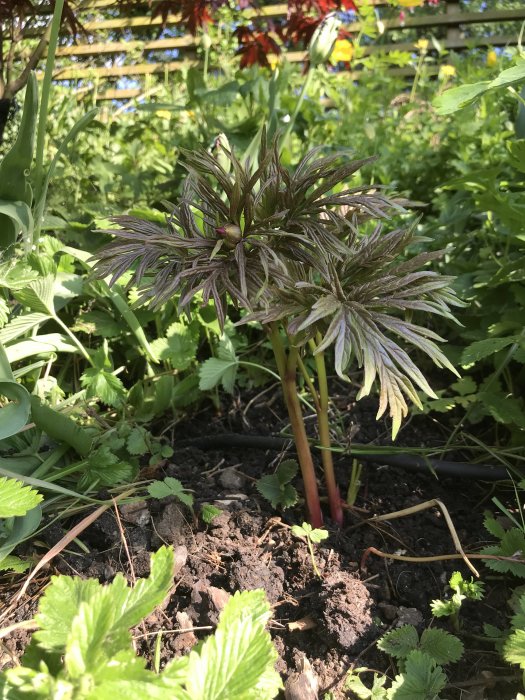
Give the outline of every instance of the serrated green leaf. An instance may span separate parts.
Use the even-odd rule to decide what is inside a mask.
[[[34,620],[40,629],[33,634],[40,646],[49,651],[56,651],[61,653],[64,651],[73,620],[77,613],[82,602],[91,600],[97,591],[101,588],[101,584],[95,579],[89,579],[83,580],[79,578],[61,575],[51,577],[51,583],[46,589],[39,602],[39,612]]]
[[[399,659],[406,659],[409,653],[413,650],[417,648],[419,641],[419,637],[416,628],[411,625],[405,625],[397,629],[393,630],[382,637],[377,644],[378,648],[390,656]]]
[[[329,536],[329,531],[317,528],[311,531],[310,536],[311,541],[315,543],[318,543],[328,538]]]
[[[372,688],[370,689],[366,687],[360,677],[360,674],[369,670],[366,668],[356,668],[349,672],[345,685],[346,689],[350,690],[361,700],[386,700],[387,696],[387,689],[384,687],[388,677],[374,672]]]
[[[432,659],[426,654],[418,650],[409,653],[406,661],[404,673],[397,675],[388,692],[388,700],[438,700],[439,694],[446,684],[447,678],[441,667],[435,665]]]
[[[219,621],[218,627],[227,632],[230,626],[235,624],[240,620],[249,620],[264,627],[271,617],[272,613],[266,595],[263,590],[251,590],[249,591],[237,592],[229,599],[222,612]]]
[[[261,601],[261,591],[251,591],[236,594],[226,605],[221,616],[215,635],[207,639],[198,652],[191,651],[188,664],[187,691],[191,697],[206,700],[258,700],[262,698],[274,698],[282,686],[280,678],[273,668],[278,656],[264,627],[264,623],[269,616],[268,605],[264,611]],[[247,598],[241,599],[247,594],[254,594]],[[255,612],[252,608],[251,602],[255,603]]]
[[[449,600],[436,599],[431,601],[430,606],[433,616],[437,618],[446,617],[456,614],[459,611],[460,604],[453,598]]]
[[[131,455],[143,455],[150,451],[146,442],[147,432],[143,427],[134,427],[128,437],[126,443],[126,448]]]
[[[479,392],[478,398],[488,409],[493,418],[497,421],[506,425],[510,425],[514,424],[521,428],[525,428],[525,409],[521,400],[508,396],[494,392]]]
[[[523,531],[517,528],[508,529],[500,540],[499,544],[486,547],[481,550],[480,554],[488,554],[512,558],[513,557],[523,559],[525,555],[525,535]],[[502,573],[511,572],[516,575],[525,578],[525,564],[519,562],[490,560],[483,560],[485,565],[492,570]]]
[[[147,488],[148,493],[154,498],[159,499],[170,496],[174,496],[187,506],[192,508],[194,499],[192,494],[185,489],[180,481],[172,477],[166,477],[163,481],[153,481]]]
[[[218,508],[211,504],[206,503],[201,505],[201,517],[203,521],[207,524],[211,524],[213,522],[214,518],[221,514],[222,512],[220,508]]]
[[[501,523],[496,520],[490,513],[486,513],[484,521],[484,526],[488,531],[491,534],[498,539],[503,538],[505,534],[505,530],[501,524]]]
[[[15,298],[22,304],[30,308],[33,312],[45,314],[51,316],[55,316],[54,295],[54,290],[55,280],[54,276],[48,275],[39,278],[31,282],[23,289],[19,290],[14,293]]]
[[[7,344],[48,320],[51,318],[49,315],[41,313],[30,313],[12,318],[0,331],[0,343]]]
[[[29,569],[31,565],[30,561],[25,561],[16,556],[8,555],[0,560],[0,571],[6,571],[10,570],[16,573],[23,573]]]
[[[151,346],[156,355],[163,361],[169,361],[171,365],[174,369],[183,370],[188,368],[194,360],[196,355],[197,350],[198,340],[190,327],[177,322],[170,325],[167,330],[165,338],[160,338],[152,342]]]
[[[148,578],[139,579],[129,593],[127,597],[125,608],[118,623],[130,628],[137,624],[163,602],[173,584],[174,564],[174,555],[172,547],[162,546],[159,550],[151,555],[150,574]]]
[[[23,482],[13,479],[2,477],[0,480],[0,518],[8,518],[16,516],[23,516],[29,511],[37,506],[43,500],[43,496],[29,486],[25,486]]]
[[[82,387],[86,390],[86,397],[97,399],[110,406],[119,406],[125,397],[125,389],[121,380],[110,371],[93,367],[88,367],[80,377]]]
[[[464,650],[462,642],[455,636],[443,630],[436,628],[425,629],[422,634],[419,644],[419,649],[430,657],[439,665],[443,665],[456,662],[462,657]]]
[[[288,459],[290,460],[285,460],[280,463],[276,471],[276,474],[281,484],[287,484],[298,474],[299,468],[297,461],[293,459]]]
[[[512,336],[504,338],[490,338],[474,342],[463,350],[461,358],[461,365],[466,366],[477,362],[497,352],[514,343],[518,338],[518,336]]]
[[[257,480],[256,487],[263,497],[269,501],[273,508],[281,507],[285,509],[294,505],[298,499],[298,494],[295,488],[289,482],[297,475],[298,467],[296,460],[284,460],[278,467],[275,473],[271,475],[266,475]]]
[[[98,310],[94,310],[80,315],[77,319],[73,330],[87,333],[106,338],[113,338],[121,335],[124,326],[106,312]]]
[[[117,655],[130,646],[131,639],[128,630],[137,624],[164,600],[173,582],[174,557],[172,548],[162,546],[151,558],[151,573],[147,579],[140,579],[133,588],[129,587],[124,577],[119,573],[110,585],[104,586],[94,579],[82,580],[76,577],[60,576],[52,577],[51,584],[40,601],[36,621],[40,628],[35,634],[35,639],[45,650],[61,652],[66,651],[65,665],[72,677],[80,677],[85,673],[102,674],[111,658]]]
[[[221,382],[225,390],[229,393],[233,392],[238,365],[238,361],[232,361],[222,360],[218,358],[210,358],[203,363],[199,369],[199,389],[202,391],[208,391],[214,388]]]
[[[506,641],[503,648],[503,655],[506,661],[510,663],[519,664],[522,669],[525,669],[525,629],[519,629],[513,631]]]

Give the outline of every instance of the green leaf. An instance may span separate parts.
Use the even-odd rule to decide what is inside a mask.
[[[151,573],[147,579],[140,579],[132,589],[120,573],[109,586],[103,586],[94,579],[83,580],[76,577],[60,576],[52,577],[51,582],[40,602],[36,621],[40,628],[35,634],[36,641],[46,650],[62,652],[66,649],[66,667],[75,678],[87,671],[94,673],[105,667],[112,656],[129,646],[131,639],[127,630],[137,624],[163,601],[173,583],[174,554],[171,547],[161,547],[151,558]]]
[[[5,571],[10,570],[16,573],[23,573],[29,569],[31,565],[31,561],[25,561],[16,556],[8,555],[0,560],[0,571]]]
[[[85,370],[80,379],[82,387],[86,389],[86,397],[97,399],[110,406],[119,406],[122,402],[125,396],[125,389],[121,380],[110,371],[94,367],[90,367]]]
[[[211,524],[215,518],[222,513],[221,509],[216,507],[212,504],[204,503],[201,507],[201,517],[203,521],[207,524]]]
[[[273,508],[281,507],[285,509],[294,505],[298,499],[298,494],[296,490],[289,482],[297,475],[298,469],[298,463],[294,460],[284,460],[278,467],[274,474],[264,476],[257,480],[256,487],[263,497],[267,499],[271,504]]]
[[[238,365],[237,361],[233,362],[229,361],[225,361],[217,358],[210,358],[201,365],[199,372],[199,389],[202,391],[207,391],[212,389],[222,382],[223,388],[229,393],[233,393],[233,389]]]
[[[436,700],[446,684],[447,678],[440,666],[435,666],[434,661],[422,651],[416,650],[409,653],[407,658],[404,673],[397,675],[388,693],[389,700]]]
[[[525,669],[525,629],[517,629],[519,630],[514,630],[505,643],[503,649],[503,655],[506,661],[510,663],[519,664],[522,669]]]
[[[19,201],[8,201],[0,198],[0,226],[4,226],[4,230],[0,236],[0,244],[4,241],[2,248],[8,250],[16,241],[17,236],[21,233],[26,241],[32,234],[34,223],[31,209],[25,202]]]
[[[134,427],[128,437],[126,443],[126,448],[131,455],[143,455],[150,451],[147,443],[146,441],[147,432],[144,428],[138,427]]]
[[[168,594],[173,584],[174,566],[175,561],[172,547],[162,546],[159,550],[151,555],[150,574],[148,578],[138,580],[129,593],[119,623],[129,628],[133,627],[162,603]]]
[[[6,344],[19,337],[50,319],[49,315],[41,313],[31,313],[12,318],[6,326],[0,330],[0,343]]]
[[[83,580],[77,577],[61,576],[51,576],[51,582],[40,599],[39,604],[39,610],[35,620],[40,629],[34,633],[34,637],[42,648],[49,651],[56,651],[61,653],[64,651],[73,620],[77,614],[80,606],[85,601],[89,602],[102,587],[100,583],[94,579]]]
[[[480,550],[480,554],[488,554],[506,557],[523,559],[525,555],[525,534],[521,529],[515,528],[511,528],[505,532],[499,543],[499,544],[486,547]],[[525,578],[525,564],[519,562],[491,560],[482,560],[488,568],[501,573],[511,572],[516,575]]]
[[[13,436],[21,430],[25,425],[29,415],[30,403],[30,399],[28,391],[15,381],[9,362],[4,349],[0,341],[0,396],[9,399],[9,402],[3,404],[0,408],[0,440]]]
[[[121,324],[109,314],[103,311],[95,310],[81,314],[77,319],[72,331],[82,331],[86,333],[107,338],[113,338],[121,335],[123,328]]]
[[[187,369],[195,359],[198,341],[194,333],[190,327],[180,323],[174,323],[168,327],[166,334],[166,338],[161,338],[156,340],[151,343],[151,347],[154,353],[163,361],[169,361],[171,365],[174,369],[183,370]]]
[[[406,659],[409,653],[418,647],[419,639],[417,631],[415,627],[411,625],[405,625],[401,627],[393,630],[382,637],[377,644],[378,648],[390,656],[402,660]]]
[[[454,598],[448,600],[444,600],[438,599],[432,600],[430,604],[432,615],[437,618],[446,617],[456,614],[460,608],[461,603]]]
[[[218,358],[211,358],[205,361],[201,366],[199,370],[199,387],[201,391],[205,391],[213,389],[221,382],[224,389],[229,393],[233,392],[238,365],[238,361],[231,341],[225,334],[220,341],[217,354]]]
[[[494,392],[479,392],[478,398],[488,409],[493,418],[500,423],[507,425],[516,425],[521,428],[525,428],[525,408],[521,400],[513,397]]]
[[[30,510],[23,516],[15,517],[7,521],[3,528],[2,539],[0,539],[0,563],[22,542],[28,538],[39,528],[42,518],[42,507],[38,505]]]
[[[59,442],[70,445],[80,456],[85,457],[91,453],[93,440],[91,435],[87,430],[76,423],[73,419],[42,402],[38,396],[31,395],[30,399],[31,411],[31,417],[36,426],[51,438]]]
[[[35,490],[28,486],[24,486],[23,482],[3,477],[0,480],[0,518],[8,518],[16,516],[22,516],[35,507],[42,501],[43,497]]]
[[[320,529],[314,529],[308,522],[303,522],[301,526],[296,525],[292,526],[291,530],[294,535],[301,538],[305,538],[317,543],[329,537],[328,531]]]
[[[473,103],[476,98],[490,90],[512,85],[525,80],[525,59],[519,59],[517,65],[503,71],[493,81],[482,81],[477,83],[464,85],[452,88],[446,91],[441,95],[434,99],[433,104],[438,114],[443,115],[450,114]]]
[[[31,71],[26,88],[22,118],[16,141],[0,163],[0,200],[25,203],[29,208],[32,203],[32,192],[27,175],[31,168],[33,155],[35,132],[38,108],[38,87],[35,73]],[[0,250],[12,252],[19,230],[18,226],[9,215],[0,212]]]
[[[248,591],[235,594],[226,605],[221,615],[215,635],[207,639],[198,652],[194,651],[190,652],[187,672],[187,691],[190,697],[201,700],[254,700],[274,698],[282,687],[280,677],[272,667],[277,659],[277,653],[272,644],[270,636],[263,627],[271,612],[262,591]]]
[[[387,680],[387,676],[374,673],[373,680],[373,684],[371,689],[366,687],[360,677],[360,674],[369,670],[366,668],[358,668],[350,670],[345,683],[345,688],[349,690],[357,696],[361,700],[386,700],[387,696],[387,691],[384,687]]]
[[[455,636],[445,631],[438,628],[425,629],[422,634],[419,644],[419,649],[433,659],[436,664],[441,665],[457,662],[463,656],[464,648],[462,642]]]
[[[66,352],[69,353],[78,353],[79,349],[68,337],[58,333],[50,333],[48,334],[36,335],[30,338],[24,339],[10,345],[5,348],[6,355],[10,363],[17,362],[24,359],[34,357],[38,355],[49,355]]]
[[[185,489],[180,481],[172,477],[167,477],[161,481],[153,481],[147,488],[148,493],[154,498],[160,499],[169,496],[174,496],[187,506],[192,508],[194,499],[192,494]]]
[[[509,336],[511,337],[499,338],[491,338],[474,342],[463,350],[461,361],[461,365],[464,367],[475,363],[482,359],[491,355],[516,342],[519,336]]]
[[[55,277],[51,275],[47,275],[29,283],[25,288],[14,293],[15,298],[23,305],[29,307],[33,312],[45,314],[49,316],[55,316],[54,295]]]

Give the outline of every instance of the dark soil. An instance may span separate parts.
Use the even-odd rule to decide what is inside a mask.
[[[306,545],[291,534],[290,525],[304,521],[302,505],[277,514],[258,493],[254,480],[272,471],[282,455],[255,450],[203,451],[196,445],[178,449],[177,442],[201,435],[232,431],[257,434],[277,434],[284,423],[279,403],[268,394],[248,406],[233,402],[231,411],[219,417],[209,410],[173,428],[174,459],[156,469],[155,478],[174,476],[195,493],[195,514],[203,503],[211,503],[223,510],[208,527],[175,499],[153,500],[120,507],[122,526],[131,558],[127,554],[115,512],[108,511],[80,536],[91,553],[69,550],[54,559],[48,571],[28,589],[33,592],[3,625],[32,617],[38,596],[50,573],[78,574],[108,582],[120,570],[130,578],[148,575],[150,553],[164,543],[175,545],[179,569],[170,598],[137,631],[137,650],[151,660],[158,629],[178,631],[163,634],[162,662],[186,652],[212,629],[193,632],[192,628],[213,628],[228,595],[238,590],[264,588],[275,611],[271,631],[279,656],[278,668],[285,680],[297,672],[306,656],[319,680],[319,697],[330,690],[335,698],[347,697],[342,688],[349,667],[366,667],[394,675],[397,671],[388,658],[377,650],[374,642],[388,630],[408,622],[421,630],[433,623],[429,603],[445,594],[450,573],[455,570],[471,575],[462,560],[427,563],[411,563],[383,559],[371,554],[361,567],[364,552],[370,547],[411,556],[427,556],[454,553],[454,546],[442,512],[435,506],[411,516],[373,525],[365,523],[368,517],[400,510],[437,498],[448,508],[465,551],[475,551],[489,538],[482,525],[484,504],[490,499],[490,486],[466,480],[438,480],[431,474],[414,474],[379,464],[366,467],[355,509],[347,510],[345,527],[339,530],[326,523],[331,536],[316,547],[316,559],[322,578],[316,577]],[[510,595],[503,579],[482,571],[487,591],[484,601],[464,606],[461,614],[466,652],[461,662],[448,668],[450,683],[442,698],[514,698],[510,685],[497,684],[490,690],[493,677],[512,673],[490,646],[476,639],[486,622],[503,627],[507,616],[506,601]],[[341,420],[341,435],[363,442],[387,442],[386,425],[374,423],[375,402],[361,403],[357,422]],[[443,441],[437,428],[421,415],[403,435],[406,445]],[[30,636],[19,631],[3,640],[3,666],[9,665],[20,655]],[[342,492],[347,488],[352,460],[342,455],[336,462]],[[42,533],[48,546],[54,544],[67,531],[55,525]],[[485,694],[467,695],[459,687],[469,682],[475,689],[487,685]],[[340,415],[348,415],[343,399],[339,401]]]

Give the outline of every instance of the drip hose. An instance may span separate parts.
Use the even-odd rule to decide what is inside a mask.
[[[508,480],[510,477],[507,469],[501,466],[465,463],[431,458],[407,453],[388,453],[383,450],[374,452],[372,447],[355,443],[349,452],[349,456],[365,462],[402,468],[414,472],[431,473],[432,470],[439,476],[470,479],[482,481],[493,481]],[[245,435],[227,433],[179,441],[176,447],[195,447],[204,451],[223,448],[274,450],[280,450],[290,445],[293,449],[293,441],[289,438],[266,436]]]

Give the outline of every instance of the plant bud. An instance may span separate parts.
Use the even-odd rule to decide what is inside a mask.
[[[225,238],[227,242],[234,245],[238,243],[242,240],[242,233],[240,227],[234,224],[228,224],[221,227],[216,228],[217,234]]]
[[[308,48],[308,55],[311,66],[316,66],[327,61],[332,53],[333,47],[338,35],[341,22],[334,13],[329,13],[317,28],[313,35]]]
[[[210,49],[212,42],[210,37],[207,31],[204,31],[201,38],[201,44],[204,50],[207,51]]]
[[[219,165],[228,173],[231,171],[232,164],[230,159],[225,151],[231,152],[231,147],[227,137],[224,133],[221,132],[214,141],[212,151]]]

